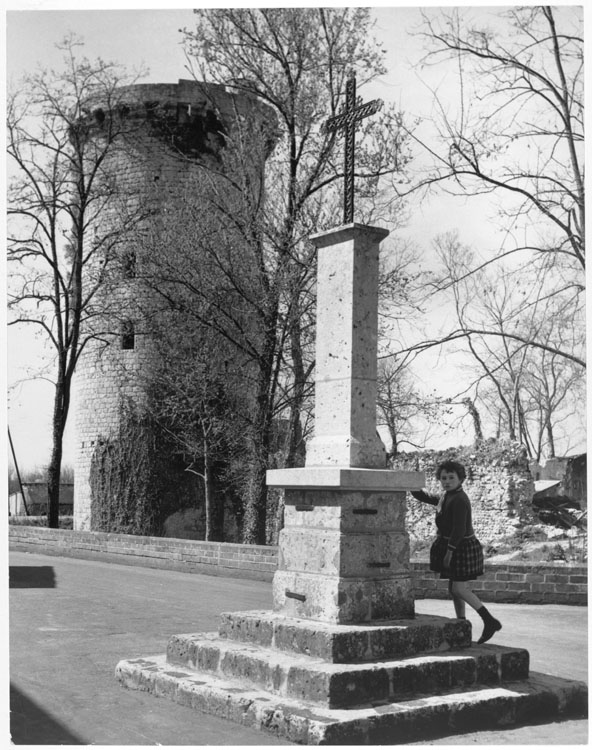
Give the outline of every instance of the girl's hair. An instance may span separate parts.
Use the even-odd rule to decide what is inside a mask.
[[[448,460],[443,462],[437,467],[436,474],[436,478],[440,480],[441,473],[445,471],[450,472],[455,472],[462,483],[466,477],[466,471],[464,466],[460,463],[452,460]]]

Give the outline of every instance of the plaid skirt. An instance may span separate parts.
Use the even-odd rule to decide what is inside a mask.
[[[442,563],[448,547],[448,540],[442,536],[438,536],[430,548],[430,570],[440,573],[440,578],[445,578],[455,581],[465,581],[475,579],[483,574],[483,549],[481,544],[475,536],[464,538],[452,554],[450,568],[444,572]]]

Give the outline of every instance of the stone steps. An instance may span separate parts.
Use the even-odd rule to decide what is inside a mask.
[[[539,723],[570,715],[585,715],[587,704],[586,684],[530,673],[528,651],[491,644],[472,644],[470,622],[429,616],[367,624],[343,625],[287,617],[274,612],[223,613],[219,633],[178,634],[170,638],[165,655],[119,662],[115,676],[126,687],[150,692],[198,710],[271,732],[295,742],[309,744],[392,744],[472,730],[524,723]]]
[[[222,638],[216,632],[172,636],[167,649],[168,665],[185,667],[222,678],[233,678],[244,685],[261,689],[286,698],[321,704],[334,708],[350,707],[370,702],[398,700],[415,693],[441,694],[452,689],[483,685],[494,685],[528,678],[529,656],[526,650],[484,645],[458,651],[448,651],[380,661],[349,664],[331,664],[317,657],[288,653],[254,644],[246,644]]]
[[[540,723],[563,717],[585,715],[587,707],[587,690],[583,683],[532,673],[528,679],[507,683],[502,686],[455,690],[439,695],[419,694],[408,700],[378,702],[347,709],[336,709],[287,698],[243,685],[235,679],[225,679],[185,667],[170,665],[163,656],[122,661],[117,665],[116,676],[123,686],[167,698],[190,708],[269,732],[300,744],[397,744],[465,732],[514,725]]]
[[[220,615],[219,633],[221,637],[247,644],[256,644],[268,648],[320,658],[332,663],[351,663],[391,659],[422,653],[438,652],[468,648],[471,644],[471,622],[437,616],[419,615],[414,618],[352,625],[338,625],[326,622],[289,617],[275,611],[227,612]]]

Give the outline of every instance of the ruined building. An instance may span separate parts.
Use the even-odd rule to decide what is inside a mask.
[[[229,168],[223,157],[230,141],[242,141],[248,164],[241,163],[242,179],[262,181],[264,165],[272,143],[273,111],[255,98],[235,94],[223,86],[180,79],[177,84],[142,84],[117,89],[111,102],[91,102],[83,119],[89,138],[101,138],[105,128],[118,122],[122,136],[110,154],[109,170],[112,176],[113,199],[106,203],[102,227],[107,234],[111,226],[128,227],[111,249],[112,258],[97,256],[95,272],[104,276],[96,300],[96,315],[88,316],[83,334],[90,336],[77,367],[74,385],[74,405],[77,451],[75,466],[74,529],[82,530],[113,530],[130,533],[159,533],[167,514],[184,505],[184,494],[195,494],[195,480],[172,447],[155,438],[150,425],[151,374],[158,363],[151,336],[159,315],[158,278],[150,278],[150,253],[165,253],[175,245],[172,233],[157,237],[169,206],[184,196],[195,198],[196,193],[215,182],[221,171]]]

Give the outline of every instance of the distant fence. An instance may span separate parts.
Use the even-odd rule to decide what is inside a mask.
[[[9,539],[11,549],[50,555],[64,556],[214,575],[229,576],[271,581],[277,565],[277,547],[138,536],[99,532],[87,532],[22,525],[9,525]],[[587,604],[587,565],[546,564],[523,562],[487,564],[484,576],[470,583],[482,601],[583,605]],[[416,598],[447,598],[447,582],[439,579],[430,571],[426,562],[412,561],[411,567],[414,578]]]

